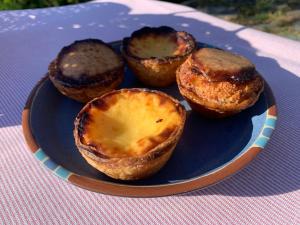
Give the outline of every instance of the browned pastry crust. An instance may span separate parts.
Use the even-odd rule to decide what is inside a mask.
[[[76,118],[75,123],[74,135],[76,144],[80,152],[89,164],[107,175],[116,179],[127,180],[133,180],[145,178],[157,172],[169,159],[182,133],[186,116],[186,112],[179,102],[171,97],[161,92],[143,89],[123,89],[110,92],[88,103],[80,112]]]
[[[176,81],[176,70],[186,59],[196,47],[196,43],[194,37],[186,32],[182,31],[177,31],[172,28],[165,26],[159,27],[145,27],[132,33],[131,38],[124,38],[123,41],[122,52],[130,68],[141,82],[147,85],[159,87],[167,86]]]
[[[263,90],[264,83],[262,78],[255,69],[252,63],[243,57],[219,50],[206,48],[204,49],[200,49],[188,58],[177,71],[177,82],[180,92],[185,98],[193,109],[209,117],[226,117],[237,113],[255,104]],[[246,72],[244,71],[253,71],[251,72]]]
[[[72,44],[63,48],[59,53],[56,59],[51,62],[48,69],[48,74],[50,79],[58,90],[63,94],[75,100],[82,102],[86,102],[118,87],[122,81],[124,76],[124,63],[121,57],[115,53],[113,49],[107,44],[100,40],[94,39],[87,39],[85,40],[76,41]]]

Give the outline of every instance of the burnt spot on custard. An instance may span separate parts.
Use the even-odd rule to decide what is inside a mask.
[[[250,69],[242,70],[237,73],[229,73],[224,71],[216,73],[209,73],[202,71],[199,69],[195,67],[192,67],[191,70],[193,74],[206,77],[210,82],[229,82],[237,84],[243,84],[254,79],[256,77],[257,73],[258,72],[254,69]]]
[[[193,36],[187,32],[181,31],[177,31],[171,27],[165,26],[161,26],[159,27],[144,27],[138,30],[133,32],[130,37],[127,37],[123,39],[122,51],[127,55],[138,60],[143,59],[143,60],[148,59],[155,59],[161,62],[167,61],[173,59],[184,57],[191,53],[196,47],[196,42]],[[176,55],[165,56],[161,58],[153,56],[152,57],[142,58],[138,56],[129,49],[132,44],[132,40],[138,40],[142,41],[148,37],[162,37],[160,36],[168,37],[171,42],[175,43],[178,47],[180,54]]]
[[[161,119],[156,120],[156,123],[159,123],[163,121],[163,119],[159,118]]]
[[[163,106],[165,104],[170,100],[166,98],[162,96],[162,97],[159,98],[159,106]]]
[[[96,84],[101,84],[102,86],[106,86],[110,84],[114,81],[119,78],[120,74],[124,68],[124,62],[121,56],[118,55],[112,47],[101,40],[97,39],[87,39],[83,40],[79,40],[69,45],[62,48],[55,60],[51,62],[48,68],[48,74],[60,82],[63,86],[73,88],[80,88],[91,85]],[[104,46],[108,48],[117,55],[120,61],[120,65],[117,66],[109,71],[105,71],[105,73],[97,74],[91,76],[84,73],[80,74],[78,78],[73,78],[69,76],[64,75],[60,66],[64,57],[69,54],[76,52],[79,44],[100,45]],[[92,45],[91,48],[92,51]]]
[[[102,99],[98,99],[93,101],[90,103],[91,106],[96,108],[102,111],[105,111],[109,109],[110,105],[106,103],[107,102]]]
[[[254,79],[257,75],[258,74],[256,70],[255,69],[251,70],[253,69],[249,70],[241,71],[241,72],[236,74],[232,74],[228,79],[227,77],[227,81],[234,83],[241,84],[243,84]]]
[[[166,140],[167,138],[171,136],[171,135],[174,131],[176,128],[174,127],[168,127],[164,129],[161,133],[157,135],[158,139],[162,140]]]
[[[150,138],[146,138],[140,139],[136,144],[140,147],[138,148],[142,149],[142,154],[144,154],[148,152],[152,149],[154,148],[162,142],[158,140],[155,139],[157,138],[152,137]]]
[[[84,136],[86,133],[87,132],[85,128],[86,124],[87,124],[92,122],[92,118],[88,112],[87,111],[83,111],[81,112],[80,112],[76,119],[78,122],[77,129],[78,135],[80,139],[81,142],[84,143]]]
[[[147,138],[140,139],[137,143],[140,147],[142,150],[143,148],[142,153],[144,154],[150,151],[159,145],[165,142],[172,134],[172,133],[176,132],[176,127],[166,127],[162,132],[155,136]]]

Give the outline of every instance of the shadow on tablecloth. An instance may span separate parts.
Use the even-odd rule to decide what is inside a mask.
[[[48,63],[53,59],[61,47],[75,40],[94,37],[113,42],[112,37],[118,39],[130,35],[133,30],[146,25],[152,26],[169,25],[178,30],[185,30],[195,35],[198,41],[208,43],[218,47],[236,52],[245,56],[252,60],[272,88],[277,102],[279,117],[276,129],[268,146],[249,166],[229,179],[206,189],[183,194],[184,196],[203,195],[257,196],[278,195],[300,189],[299,168],[300,163],[299,144],[300,79],[295,74],[281,67],[275,59],[259,56],[257,49],[237,35],[244,27],[231,31],[213,25],[205,21],[186,17],[185,12],[173,14],[132,14],[131,9],[124,5],[106,2],[108,3],[81,4],[77,6],[58,8],[52,8],[45,10],[32,10],[1,13],[0,43],[7,43],[2,49],[0,75],[1,79],[6,85],[2,86],[0,104],[0,127],[16,126],[21,124],[21,113],[27,96],[19,93],[29,93],[31,89],[46,71]],[[2,54],[6,51],[12,51],[11,46],[18,46],[18,54]],[[21,30],[23,34],[16,38],[10,38]],[[8,65],[8,62],[14,62],[14,65]],[[41,58],[40,51],[45,52]],[[19,85],[13,86],[17,80]],[[281,54],[285,54],[283,49]]]

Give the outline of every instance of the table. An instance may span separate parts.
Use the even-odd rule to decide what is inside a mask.
[[[224,21],[188,7],[163,2],[143,0],[106,0],[70,6],[45,9],[0,12],[0,153],[0,224],[300,224],[300,113],[300,42],[290,40]],[[247,167],[237,174],[226,180],[209,188],[179,195],[159,198],[127,198],[103,195],[78,188],[54,176],[39,164],[28,150],[22,134],[21,121],[21,112],[30,91],[46,72],[48,64],[62,47],[76,40],[87,38],[98,38],[108,42],[121,39],[140,27],[145,26],[169,25],[179,30],[185,30],[193,34],[199,41],[211,44],[244,55],[253,61],[273,90],[277,102],[279,115],[277,127],[266,149]]]

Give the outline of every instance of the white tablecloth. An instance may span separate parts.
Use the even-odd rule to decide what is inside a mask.
[[[57,8],[0,12],[0,179],[0,224],[300,224],[300,146],[300,42],[290,40],[227,22],[183,6],[156,1],[136,0],[110,0]],[[36,83],[45,73],[50,60],[54,58],[61,47],[79,39],[98,38],[108,42],[121,39],[137,29],[146,25],[154,26],[169,25],[178,30],[185,30],[191,33],[200,41],[239,53],[251,59],[272,88],[277,102],[279,116],[277,126],[271,140],[266,149],[245,169],[227,180],[207,189],[180,195],[160,198],[126,198],[103,195],[78,188],[56,177],[40,165],[28,150],[22,134],[21,121],[21,112],[30,91]]]

